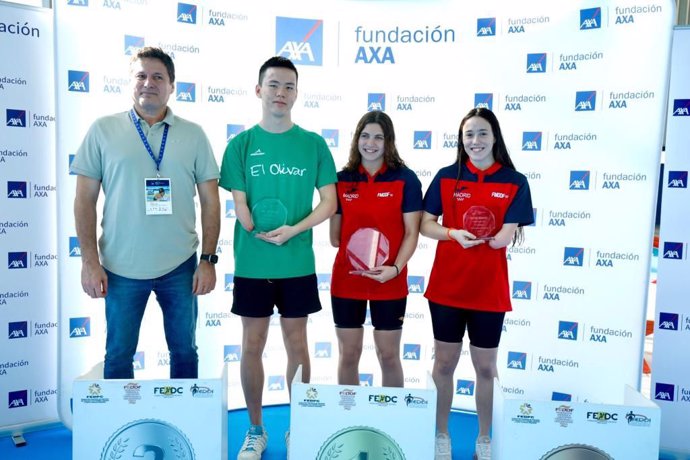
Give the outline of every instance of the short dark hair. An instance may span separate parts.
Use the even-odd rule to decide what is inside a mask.
[[[266,72],[268,68],[285,68],[291,70],[295,73],[296,79],[297,81],[298,77],[298,72],[295,66],[291,60],[282,56],[275,56],[270,58],[260,66],[258,81],[259,85],[261,85],[263,81]]]
[[[150,59],[159,59],[165,66],[171,83],[174,83],[175,79],[175,67],[172,58],[164,51],[160,48],[156,47],[150,47],[146,46],[139,49],[132,57],[130,63],[133,63],[138,60],[147,58]]]

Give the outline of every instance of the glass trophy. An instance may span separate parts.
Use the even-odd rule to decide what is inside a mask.
[[[265,198],[260,200],[252,207],[251,214],[254,225],[254,231],[262,233],[274,230],[286,224],[287,220],[287,209],[283,203],[277,198]]]
[[[463,229],[475,235],[477,240],[491,240],[495,238],[491,235],[494,231],[496,227],[496,220],[492,211],[486,207],[482,206],[472,206],[463,214]]]
[[[347,257],[352,267],[350,274],[356,274],[371,273],[372,269],[385,263],[388,259],[390,250],[389,245],[389,241],[386,236],[377,230],[370,228],[361,228],[352,234],[346,248]]]

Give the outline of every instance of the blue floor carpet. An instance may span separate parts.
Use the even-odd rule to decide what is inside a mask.
[[[72,437],[70,431],[63,427],[30,432],[23,435],[27,443],[24,447],[15,447],[10,437],[0,437],[0,460],[99,460],[97,459],[72,459]],[[269,435],[268,447],[263,456],[262,460],[286,460],[286,447],[284,441],[284,434],[289,428],[289,406],[264,407],[264,422]],[[468,460],[472,459],[473,444],[477,431],[477,425],[475,413],[453,412],[450,418],[450,428],[453,446],[453,460]],[[228,412],[228,422],[229,430],[228,439],[229,451],[228,460],[235,460],[237,453],[241,446],[248,423],[248,418],[246,410],[237,410]],[[409,459],[413,460],[432,460],[430,459]]]

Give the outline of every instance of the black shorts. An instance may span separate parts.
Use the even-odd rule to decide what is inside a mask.
[[[434,336],[435,340],[452,343],[461,343],[467,328],[470,344],[476,347],[490,349],[498,347],[503,327],[505,312],[490,312],[457,308],[446,306],[429,301]]]
[[[299,277],[275,279],[260,279],[240,277],[234,277],[233,302],[231,311],[239,316],[259,318],[268,317],[272,315],[276,306],[281,316],[287,318],[301,318],[321,310],[316,274]]]
[[[335,324],[337,328],[362,328],[366,317],[367,301],[370,305],[371,318],[372,324],[376,330],[400,330],[403,324],[405,315],[407,298],[388,300],[365,300],[341,298],[332,296],[332,311]]]

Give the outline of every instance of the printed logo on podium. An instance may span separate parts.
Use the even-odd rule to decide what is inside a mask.
[[[323,61],[323,20],[319,19],[310,19],[283,17],[276,17],[276,54],[288,58],[295,64],[302,65],[321,66]]]

